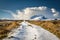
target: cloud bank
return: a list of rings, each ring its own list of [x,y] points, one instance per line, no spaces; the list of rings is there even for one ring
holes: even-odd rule
[[[53,8],[51,10],[53,14],[54,17],[55,15],[55,17],[59,15],[59,12],[57,11]]]
[[[11,13],[11,14],[13,17],[13,19],[18,20],[29,20],[36,15],[39,16],[39,17],[34,18],[34,20],[39,18],[40,16],[41,18],[40,14],[41,15],[47,18],[51,18],[58,17],[59,16],[59,12],[57,11],[53,8],[51,8],[51,9],[45,6],[42,6],[38,7],[29,7],[22,10],[16,10],[16,13],[12,12],[14,11],[7,10],[3,10],[6,12]]]

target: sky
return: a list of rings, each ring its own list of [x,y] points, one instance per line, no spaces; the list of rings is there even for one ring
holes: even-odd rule
[[[30,19],[32,16],[31,15],[34,13],[35,14],[36,13],[36,16],[38,13],[40,15],[46,16],[47,18],[60,18],[59,16],[60,16],[60,0],[0,0],[0,20],[2,18],[2,19],[7,18],[8,19],[8,18],[15,18],[15,19],[17,18],[18,19],[22,16],[25,15],[25,12],[26,14],[29,14],[29,16],[31,16],[30,18],[27,19]],[[44,10],[42,12],[40,12],[41,10],[39,10],[38,8],[41,7],[41,8],[44,9],[45,7],[47,8],[45,11]],[[50,14],[45,14],[45,12]],[[27,9],[29,12],[27,13]],[[37,10],[36,12],[34,11]],[[52,16],[54,15],[55,17]],[[35,9],[33,9],[34,7]],[[32,11],[34,12],[32,13]],[[53,11],[55,11],[54,13]],[[43,12],[44,14],[42,14]],[[31,10],[32,7],[32,10]],[[58,15],[56,16],[56,15]],[[36,8],[35,7],[36,7]],[[43,8],[42,7],[43,7]],[[38,9],[38,10],[37,9]],[[31,14],[31,15],[30,15]],[[15,16],[14,16],[15,15]],[[33,15],[34,16],[34,15]],[[48,16],[47,16],[48,15]],[[23,17],[22,17],[23,18]],[[27,17],[26,17],[27,18]]]

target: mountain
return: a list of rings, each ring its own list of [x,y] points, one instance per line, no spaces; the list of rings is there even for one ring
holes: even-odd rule
[[[33,20],[44,20],[48,19],[44,16],[36,16],[38,17],[34,17]]]

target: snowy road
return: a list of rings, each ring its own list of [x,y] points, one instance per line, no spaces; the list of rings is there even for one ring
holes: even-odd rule
[[[4,40],[59,40],[56,36],[44,29],[40,27],[29,23],[24,21],[24,22],[21,23],[21,27],[20,25],[19,28],[12,30],[12,31],[7,38],[3,39]]]

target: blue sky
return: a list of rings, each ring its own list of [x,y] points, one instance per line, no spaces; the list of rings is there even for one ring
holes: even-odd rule
[[[45,6],[49,8],[54,8],[58,11],[60,12],[60,0],[0,0],[0,18],[7,17],[11,18],[12,17],[11,14],[8,13],[3,11],[4,10],[10,10],[14,12],[16,12],[16,10],[20,10],[24,9],[28,7],[34,7]],[[59,14],[59,16],[60,16],[60,15]]]
[[[60,11],[60,7],[59,3],[60,5],[60,0],[0,0],[0,9],[7,9],[11,10],[22,9],[28,7],[41,6],[46,6],[51,8],[51,7],[55,8],[59,11]]]

